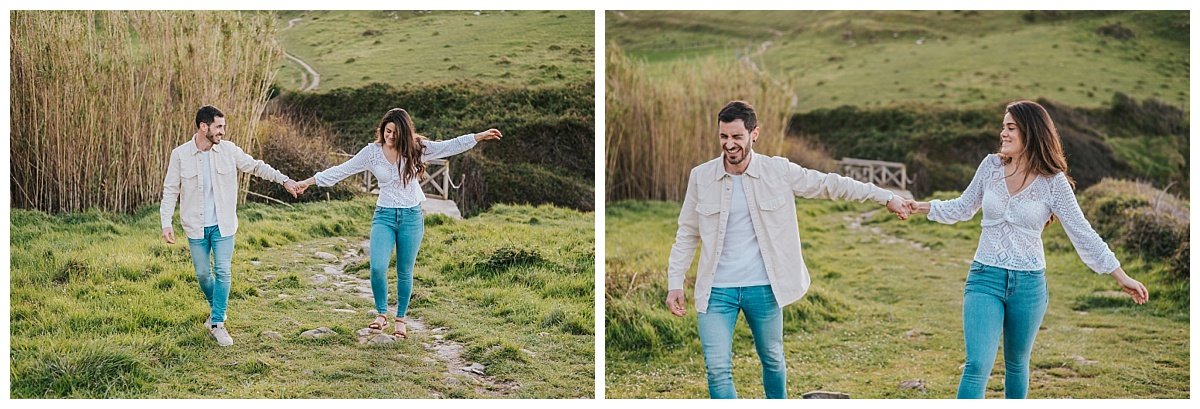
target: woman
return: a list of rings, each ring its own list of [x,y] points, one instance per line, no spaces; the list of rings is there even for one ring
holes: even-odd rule
[[[367,327],[372,330],[382,332],[387,325],[387,269],[394,249],[397,256],[396,266],[398,278],[397,291],[398,304],[392,336],[406,338],[406,315],[412,287],[412,274],[419,246],[424,232],[423,215],[420,203],[425,200],[418,178],[424,174],[425,162],[458,154],[470,149],[480,141],[501,139],[500,131],[493,129],[474,134],[463,135],[447,141],[431,141],[415,132],[412,120],[404,109],[394,108],[386,113],[377,126],[375,140],[346,162],[323,171],[299,183],[301,191],[314,184],[324,187],[331,186],[352,175],[369,170],[379,182],[379,195],[370,233],[370,267],[371,285],[377,316]]]
[[[1084,263],[1095,272],[1112,276],[1137,304],[1144,304],[1149,297],[1145,286],[1127,275],[1112,252],[1085,219],[1073,193],[1074,181],[1067,176],[1067,165],[1056,129],[1046,110],[1032,101],[1018,101],[1008,105],[1003,120],[1000,151],[984,159],[970,184],[959,198],[947,201],[917,202],[912,204],[914,212],[926,213],[929,220],[949,224],[972,219],[977,210],[983,208],[982,235],[964,287],[963,315],[966,361],[958,389],[958,398],[983,398],[987,381],[994,362],[999,341],[1003,332],[1005,371],[1005,398],[1025,398],[1027,390],[1030,354],[1033,342],[1046,310],[1048,299],[1045,276],[1045,260],[1041,233],[1055,218],[1059,220]]]

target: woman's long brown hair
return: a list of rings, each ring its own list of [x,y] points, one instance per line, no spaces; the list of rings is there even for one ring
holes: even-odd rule
[[[427,138],[416,133],[411,116],[402,108],[393,108],[383,116],[376,129],[377,137],[375,142],[385,146],[384,135],[387,123],[395,123],[396,131],[396,148],[400,154],[401,159],[397,165],[403,185],[406,187],[409,181],[425,175],[425,164],[421,159],[425,147],[421,142]]]
[[[1024,169],[1019,169],[1015,171],[1025,170],[1041,176],[1053,177],[1058,172],[1063,172],[1073,190],[1076,182],[1068,175],[1068,167],[1062,147],[1061,139],[1053,122],[1045,108],[1036,102],[1025,100],[1009,103],[1004,110],[1011,115],[1023,139],[1024,150],[1019,154],[1024,160]],[[1013,158],[1001,155],[1002,163],[1007,164],[1012,162]],[[1052,214],[1047,225],[1056,219]]]

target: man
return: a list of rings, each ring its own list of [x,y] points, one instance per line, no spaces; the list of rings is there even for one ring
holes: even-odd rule
[[[231,278],[230,269],[237,227],[236,204],[238,189],[238,170],[284,185],[285,189],[295,197],[299,192],[296,182],[259,160],[254,159],[230,141],[223,141],[226,129],[224,114],[212,105],[205,105],[198,110],[195,119],[197,129],[191,140],[172,151],[165,179],[160,214],[163,238],[168,245],[176,243],[172,223],[177,198],[180,205],[181,223],[186,234],[197,279],[210,307],[210,315],[204,324],[220,346],[231,346],[233,342],[224,325]]]
[[[872,199],[905,220],[909,213],[907,201],[884,189],[848,178],[807,169],[790,162],[787,158],[755,154],[752,149],[759,134],[754,108],[744,101],[731,101],[718,113],[718,129],[723,155],[692,169],[678,222],[677,236],[669,257],[667,306],[675,316],[686,315],[684,281],[698,243],[701,248],[694,295],[701,341],[706,367],[710,398],[737,398],[732,378],[732,337],[738,313],[743,312],[750,327],[763,369],[763,384],[766,398],[786,398],[786,366],[783,352],[782,307],[801,299],[811,281],[802,258],[794,196],[863,201]]]

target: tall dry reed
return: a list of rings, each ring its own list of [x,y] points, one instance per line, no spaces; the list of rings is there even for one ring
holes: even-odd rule
[[[788,118],[793,108],[791,86],[775,81],[732,57],[724,58],[713,57],[669,63],[666,74],[654,75],[648,74],[646,63],[630,59],[614,44],[607,45],[605,142],[606,152],[606,196],[608,200],[638,199],[683,200],[690,168],[720,155],[716,116],[719,110],[730,100],[746,100],[755,106],[760,128],[760,137],[754,147],[755,152],[770,155],[783,155],[786,149],[785,136]]]
[[[275,39],[274,18],[262,12],[162,11],[12,11],[11,16],[11,127],[12,193],[14,206],[53,212],[75,211],[97,208],[113,211],[128,211],[159,200],[170,151],[193,136],[195,111],[203,104],[213,104],[226,113],[228,137],[253,156],[261,149],[255,131],[283,50]]]

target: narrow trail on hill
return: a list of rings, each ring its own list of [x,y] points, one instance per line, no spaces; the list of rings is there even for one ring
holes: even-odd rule
[[[285,51],[285,57],[300,65],[307,73],[302,72],[300,91],[315,91],[318,87],[320,83],[320,74],[311,66],[299,58]],[[295,18],[288,21],[288,25],[282,31],[292,28],[297,22],[302,20],[302,18]]]
[[[880,237],[881,244],[901,244],[906,245],[918,251],[923,251],[928,252],[930,248],[921,243],[903,238],[897,237],[876,226],[864,226],[864,223],[874,217],[876,213],[884,210],[880,209],[876,209],[870,211],[864,212],[856,216],[843,216],[843,220],[849,229],[855,231],[868,231],[872,237]]]
[[[412,335],[417,332],[429,333],[434,340],[430,343],[422,342],[421,346],[434,357],[424,359],[428,362],[438,361],[445,365],[447,377],[443,381],[449,383],[460,382],[465,376],[476,392],[485,397],[508,397],[521,386],[515,382],[501,381],[487,375],[484,366],[477,363],[469,363],[462,356],[465,350],[464,345],[446,338],[449,328],[439,327],[430,329],[420,317],[409,315],[407,329],[410,336],[408,340],[397,340],[393,342],[413,342]],[[349,266],[359,264],[369,259],[370,241],[366,240],[359,243],[360,250],[349,249],[338,259],[325,258],[328,263],[322,265],[323,274],[317,274],[312,277],[315,281],[329,281],[335,290],[369,300],[373,300],[369,280],[343,272]],[[356,333],[360,344],[371,344],[383,339],[391,340],[389,334],[393,324],[389,323],[388,327],[380,334],[367,328],[359,329]]]

